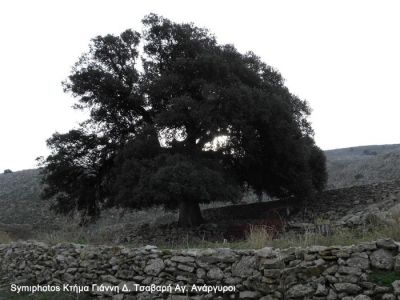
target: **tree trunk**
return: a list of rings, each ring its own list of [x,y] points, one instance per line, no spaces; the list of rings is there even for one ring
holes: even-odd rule
[[[196,202],[186,201],[182,201],[179,206],[179,218],[178,222],[180,226],[185,227],[192,226],[196,226],[202,224],[204,220],[203,220],[200,209],[199,204]]]

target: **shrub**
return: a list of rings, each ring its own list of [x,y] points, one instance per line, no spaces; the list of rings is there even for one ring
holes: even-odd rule
[[[364,176],[361,174],[359,173],[357,174],[353,177],[357,180],[362,179]]]
[[[368,277],[369,281],[370,281],[379,285],[387,286],[391,286],[392,283],[397,280],[400,280],[400,272],[380,271],[376,270],[369,274]]]

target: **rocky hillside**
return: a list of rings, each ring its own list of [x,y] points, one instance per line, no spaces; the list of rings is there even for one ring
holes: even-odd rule
[[[325,152],[327,157],[327,167],[329,176],[328,183],[328,188],[332,189],[352,186],[357,185],[362,185],[380,182],[391,181],[400,179],[400,143],[393,145],[364,146],[331,150]]]
[[[48,204],[40,200],[40,177],[39,172],[36,168],[32,170],[25,170],[12,173],[0,174],[0,223],[36,224],[37,222],[46,223],[49,218]]]

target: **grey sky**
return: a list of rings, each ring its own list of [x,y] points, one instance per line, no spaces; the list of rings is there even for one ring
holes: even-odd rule
[[[0,172],[6,168],[17,170],[35,167],[35,157],[48,154],[44,141],[55,131],[64,132],[76,125],[83,116],[70,108],[73,102],[70,96],[64,94],[60,83],[68,76],[71,66],[86,49],[90,39],[98,34],[119,33],[128,28],[141,30],[140,20],[148,13],[154,12],[178,22],[191,21],[197,25],[209,28],[217,37],[220,43],[232,43],[241,51],[251,50],[282,73],[290,90],[301,98],[308,100],[313,110],[311,120],[316,133],[315,137],[318,145],[325,149],[371,144],[399,143],[400,120],[399,115],[400,45],[399,37],[400,21],[400,1],[306,1],[221,1],[164,1],[118,1],[81,0],[73,1],[29,1],[0,1]]]

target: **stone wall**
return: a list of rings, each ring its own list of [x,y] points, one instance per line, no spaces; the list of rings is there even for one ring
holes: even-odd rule
[[[332,190],[328,190],[318,194],[315,199],[308,204],[307,212],[303,217],[310,219],[321,218],[321,217],[334,220],[339,220],[341,217],[345,223],[347,217],[373,210],[387,211],[400,202],[400,181],[380,183]]]
[[[200,250],[164,250],[151,246],[140,248],[93,246],[88,246],[73,244],[61,244],[53,246],[35,242],[23,242],[0,245],[0,277],[19,286],[40,285],[41,289],[47,285],[51,287],[68,283],[70,288],[74,286],[90,287],[92,293],[102,294],[100,290],[110,289],[102,297],[111,296],[115,299],[295,299],[400,299],[400,279],[397,272],[400,268],[400,251],[398,242],[383,239],[376,241],[348,247],[330,247],[314,246],[306,249],[292,248],[283,250],[268,248],[257,250],[208,249]],[[163,288],[166,292],[136,292],[137,289],[147,290],[152,288],[157,289]],[[191,293],[180,293],[185,285]],[[380,279],[384,281],[391,280],[385,284],[377,283]],[[211,289],[219,291],[215,293]]]
[[[314,200],[309,202],[302,210],[292,215],[288,219],[289,230],[293,227],[301,228],[312,231],[316,224],[330,225],[332,230],[338,229],[340,230],[345,227],[365,229],[379,225],[390,224],[392,220],[397,220],[400,216],[400,181],[390,182],[332,190],[328,190],[318,194]]]

